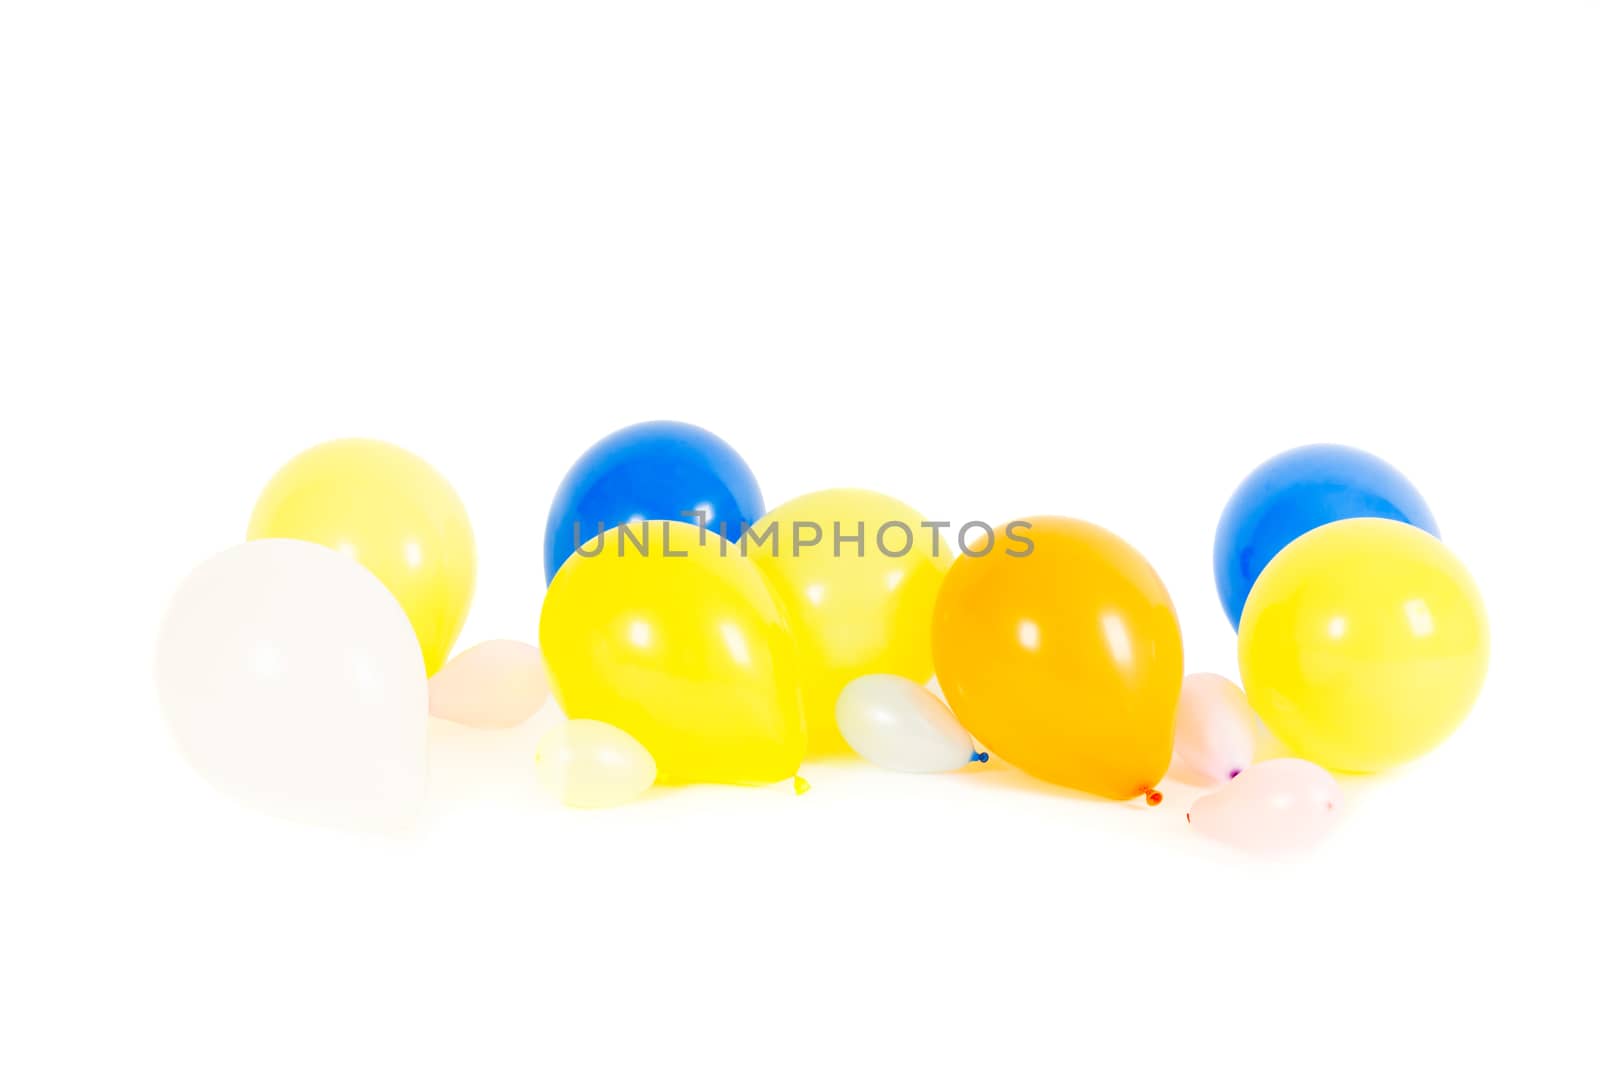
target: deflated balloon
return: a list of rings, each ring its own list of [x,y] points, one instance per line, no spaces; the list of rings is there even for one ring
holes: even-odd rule
[[[924,683],[932,674],[931,625],[935,598],[951,557],[919,513],[891,497],[865,490],[837,489],[808,494],[780,506],[758,522],[741,547],[762,571],[784,607],[799,650],[803,704],[812,754],[847,752],[834,718],[835,705],[845,684],[864,674],[893,674]]]
[[[688,524],[669,522],[631,523],[587,544],[561,568],[546,594],[539,633],[555,697],[570,718],[607,722],[630,734],[654,756],[659,782],[769,783],[793,777],[805,752],[805,730],[799,707],[795,648],[779,606],[754,565],[739,555],[738,547]]]
[[[416,635],[430,675],[442,667],[465,621],[475,585],[476,559],[473,534],[460,498],[442,476],[420,458],[398,447],[377,441],[349,439],[329,442],[303,452],[278,471],[261,494],[249,523],[248,539],[291,538],[322,544],[359,562],[380,579],[404,609]]]
[[[1008,525],[1011,530],[1026,522],[1032,550],[996,548],[983,556],[964,556],[953,563],[936,602],[932,648],[940,686],[961,723],[984,745],[1006,762],[1049,782],[1113,798],[1156,797],[1153,789],[1167,770],[1173,747],[1176,708],[1183,675],[1183,651],[1176,613],[1160,577],[1138,552],[1111,532],[1077,519],[1039,517]]]

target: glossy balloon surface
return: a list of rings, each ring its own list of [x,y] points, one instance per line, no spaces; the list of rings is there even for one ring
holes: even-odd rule
[[[301,540],[261,540],[231,548],[201,565],[185,579],[172,598],[161,628],[157,654],[158,691],[165,716],[185,757],[213,784],[275,814],[314,822],[353,825],[394,824],[413,817],[422,799],[426,777],[427,677],[413,631],[398,603],[370,572],[336,552]]]
[[[977,759],[987,759],[976,754],[971,737],[946,705],[923,684],[899,676],[879,674],[860,677],[844,686],[836,702],[837,727],[852,750],[870,762],[887,770],[922,773],[958,770]]]
[[[535,646],[512,640],[492,640],[473,646],[454,657],[430,679],[430,711],[433,716],[476,727],[493,728],[515,726],[535,714],[548,697],[549,689],[542,654]]]
[[[1255,748],[1255,717],[1242,690],[1227,678],[1210,673],[1194,673],[1184,679],[1179,698],[1172,773],[1189,781],[1205,784],[1224,783],[1251,764]]]
[[[609,807],[633,800],[650,788],[656,777],[656,766],[651,754],[633,737],[613,725],[593,720],[572,720],[555,724],[540,737],[534,752],[535,772],[543,789],[566,805],[583,808]]]
[[[1354,519],[1321,527],[1292,542],[1263,572],[1247,604],[1238,637],[1241,674],[1248,700],[1273,732],[1296,753],[1336,771],[1381,771],[1424,754],[1448,737],[1469,714],[1487,672],[1489,637],[1485,608],[1471,575],[1443,543],[1411,525],[1380,519]]]
[[[1321,767],[1303,760],[1289,758],[1266,761],[1251,767],[1194,803],[1188,815],[1189,823],[1204,834],[1250,852],[1271,853],[1310,846],[1327,834],[1340,816],[1343,805],[1342,792],[1333,777]]]
[[[594,556],[574,556],[557,575],[546,596],[540,622],[540,638],[556,699],[569,717],[607,721],[632,735],[652,754],[662,783],[704,782],[763,783],[793,777],[805,750],[805,729],[799,706],[795,649],[783,613],[754,564],[740,557],[737,547],[685,523],[653,522],[630,525],[593,542]]]
[[[888,673],[924,682],[932,676],[931,627],[934,601],[950,560],[950,550],[941,545],[933,530],[923,528],[924,516],[893,498],[867,490],[837,489],[809,494],[786,503],[762,518],[743,546],[783,603],[799,650],[803,703],[812,754],[848,752],[835,722],[835,704],[845,684],[862,675]]]
[[[1251,588],[1267,564],[1295,538],[1321,525],[1350,518],[1385,518],[1409,523],[1438,537],[1437,523],[1420,493],[1397,469],[1371,453],[1340,445],[1318,444],[1292,449],[1268,460],[1249,474],[1228,502],[1215,533],[1213,561],[1217,589],[1227,615],[1237,630]]]
[[[248,539],[291,538],[322,544],[359,562],[379,578],[398,601],[411,622],[430,674],[442,667],[468,613],[475,584],[476,554],[472,531],[461,500],[443,477],[423,460],[401,448],[378,441],[348,439],[325,443],[303,452],[278,471],[261,494],[249,523]]]
[[[998,548],[983,557],[962,557],[953,564],[937,600],[933,632],[935,664],[940,685],[957,717],[979,742],[1008,763],[1049,782],[1114,798],[1130,798],[1151,790],[1166,772],[1172,752],[1176,709],[1183,673],[1183,652],[1177,617],[1166,589],[1150,564],[1126,542],[1100,527],[1075,519],[1041,517],[1028,520],[1033,550],[1015,557]]]
[[[751,469],[727,442],[706,430],[686,423],[659,421],[633,425],[613,433],[595,444],[576,461],[555,493],[547,520],[544,545],[545,576],[548,583],[578,546],[596,537],[602,524],[608,531],[632,520],[665,520],[703,524],[711,531],[719,531],[725,523],[728,538],[738,540],[744,523],[754,523],[764,511],[762,496]],[[701,513],[703,521],[688,513]]]

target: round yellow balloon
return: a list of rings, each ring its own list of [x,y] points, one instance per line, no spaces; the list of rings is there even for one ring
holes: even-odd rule
[[[812,754],[849,753],[835,720],[835,705],[844,685],[865,674],[894,674],[923,683],[933,675],[931,631],[934,603],[952,556],[922,515],[896,499],[864,489],[833,489],[801,496],[773,510],[744,535],[742,549],[761,570],[784,607],[799,648],[803,707]]]
[[[417,636],[429,675],[441,668],[464,623],[474,590],[476,563],[474,539],[463,504],[446,480],[422,459],[398,447],[380,441],[349,439],[323,443],[296,456],[273,477],[259,498],[249,524],[247,539],[288,538],[314,542],[341,552],[364,565],[382,581],[403,607]]]
[[[1299,754],[1336,771],[1373,772],[1396,766],[1428,752],[1452,733],[1470,712],[1487,672],[1489,640],[1487,618],[1477,586],[1463,565],[1437,538],[1413,526],[1385,519],[1362,518],[1341,521],[1314,529],[1289,544],[1265,567],[1246,600],[1239,631],[1240,668],[1248,700],[1278,737]]]
[[[805,752],[805,731],[798,704],[795,648],[780,608],[755,566],[730,542],[688,523],[638,520],[590,541],[560,567],[546,594],[538,629],[553,693],[568,717],[606,722],[636,738],[655,759],[658,782],[770,783],[794,776]]]

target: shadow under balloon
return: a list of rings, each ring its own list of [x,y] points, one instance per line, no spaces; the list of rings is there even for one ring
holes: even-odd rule
[[[534,751],[543,732],[563,719],[553,702],[547,701],[538,713],[516,726],[495,728],[469,726],[431,717],[428,728],[429,771],[426,812],[487,800],[524,804],[541,800],[534,776]]]
[[[1099,807],[1118,804],[1136,805],[1140,808],[1164,808],[1168,802],[1168,784],[1166,780],[1158,786],[1163,798],[1157,805],[1150,805],[1141,797],[1120,801],[1038,779],[996,757],[991,753],[989,761],[985,764],[972,766],[959,774],[967,774],[976,788],[1058,797],[1066,801]]]
[[[520,724],[508,727],[477,727],[431,717],[428,728],[428,789],[422,817],[422,823],[458,809],[486,803],[553,812],[588,814],[659,804],[691,795],[749,790],[792,791],[792,781],[753,787],[716,784],[656,784],[625,805],[588,809],[564,805],[540,787],[535,769],[535,754],[543,733],[566,720],[555,701],[548,699],[538,712]]]
[[[934,775],[916,775],[879,769],[857,757],[848,754],[807,757],[796,779],[761,785],[658,784],[621,808],[637,810],[639,806],[682,805],[691,816],[714,814],[729,796],[740,795],[748,802],[752,791],[764,796],[763,808],[783,797],[801,811],[820,802],[823,809],[851,799],[870,806],[900,794],[911,799],[925,794],[951,796],[950,788],[977,796],[987,793],[1060,801],[1063,831],[1076,823],[1105,830],[1138,828],[1140,838],[1192,842],[1195,849],[1224,854],[1233,852],[1194,833],[1185,816],[1196,801],[1219,786],[1200,783],[1177,767],[1157,785],[1163,800],[1153,807],[1140,797],[1119,801],[1039,780],[993,756],[988,763],[974,762],[962,770]],[[485,729],[433,718],[428,727],[429,781],[418,830],[449,821],[452,813],[486,804],[542,812],[586,813],[594,810],[566,808],[539,787],[534,769],[534,753],[544,732],[564,719],[554,701],[549,701],[522,725]],[[1378,775],[1336,775],[1353,810],[1366,794],[1380,792],[1404,775],[1402,771]],[[1258,752],[1257,761],[1278,756],[1282,747],[1275,742]],[[997,806],[996,818],[1007,818],[1007,806]]]
[[[1148,805],[1142,797],[1119,801],[1039,780],[995,758],[987,767],[975,767],[966,788],[1060,800],[1063,811],[1072,813],[1072,822],[1124,830],[1138,829],[1140,837],[1162,841],[1194,854],[1206,854],[1218,859],[1250,856],[1234,848],[1194,832],[1187,815],[1199,799],[1221,788],[1222,784],[1202,782],[1192,773],[1178,767],[1179,774],[1168,774],[1157,787],[1163,798],[1158,805]],[[1360,808],[1365,794],[1380,793],[1398,783],[1404,771],[1377,775],[1339,774],[1335,777],[1350,809]],[[1315,848],[1256,858],[1281,862],[1316,854]],[[1275,744],[1262,759],[1276,759],[1281,748]]]

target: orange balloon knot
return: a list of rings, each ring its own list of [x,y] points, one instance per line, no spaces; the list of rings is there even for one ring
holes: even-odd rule
[[[1144,795],[1147,805],[1153,807],[1161,804],[1164,795],[1159,791],[1152,788],[1145,788]]]

